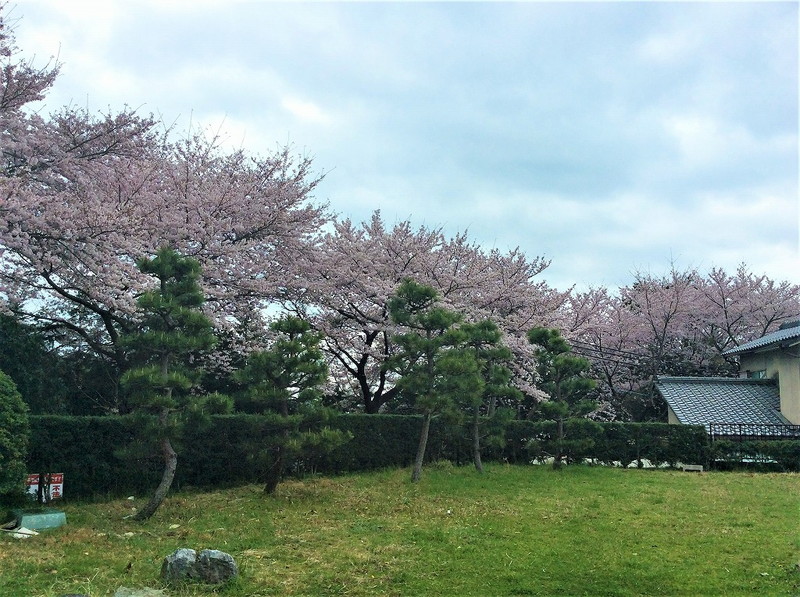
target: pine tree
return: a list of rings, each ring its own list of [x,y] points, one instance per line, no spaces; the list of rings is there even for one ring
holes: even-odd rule
[[[473,324],[464,324],[460,329],[465,335],[465,345],[472,353],[478,366],[479,373],[483,381],[482,387],[483,391],[477,394],[473,392],[467,393],[462,399],[466,398],[470,401],[465,406],[471,413],[471,437],[473,460],[477,472],[483,472],[481,457],[481,438],[489,436],[495,444],[502,444],[504,440],[503,431],[505,427],[503,422],[514,418],[514,412],[507,409],[497,410],[497,403],[517,402],[523,394],[511,384],[511,372],[507,365],[513,358],[510,349],[502,344],[502,333],[496,324],[489,319]],[[487,416],[490,432],[482,435],[481,430],[481,414],[484,410]]]
[[[140,270],[157,278],[159,283],[156,289],[143,293],[138,300],[138,306],[144,315],[139,329],[124,339],[124,344],[133,353],[132,360],[138,361],[139,366],[126,372],[122,378],[122,386],[130,395],[131,403],[137,411],[157,415],[156,431],[164,461],[162,479],[150,501],[134,518],[138,520],[146,520],[154,514],[170,489],[176,471],[178,458],[171,440],[176,431],[177,415],[185,414],[190,408],[199,409],[206,398],[191,395],[190,390],[201,372],[191,366],[192,356],[215,345],[211,321],[200,311],[205,300],[198,283],[201,268],[196,260],[182,256],[170,248],[161,248],[153,259],[146,258],[139,260],[137,264]],[[225,400],[214,397],[226,407]]]
[[[419,482],[426,450],[431,420],[442,413],[456,411],[458,397],[469,400],[482,394],[483,384],[474,355],[463,346],[467,336],[456,326],[461,320],[460,314],[437,305],[438,294],[433,288],[419,284],[411,280],[405,280],[388,303],[393,322],[409,330],[393,337],[397,349],[386,365],[399,376],[397,383],[402,395],[412,400],[416,410],[422,414],[423,422],[411,482]]]
[[[273,493],[293,459],[313,451],[319,453],[334,449],[348,439],[344,433],[324,427],[325,413],[321,407],[321,385],[326,381],[328,369],[319,346],[322,337],[312,330],[308,321],[288,315],[269,326],[276,337],[270,349],[251,354],[244,368],[236,373],[237,380],[246,386],[249,404],[259,405],[261,411],[271,417],[280,432],[266,439],[266,445],[258,451],[268,459],[264,492]]]
[[[557,422],[556,452],[552,468],[557,469],[561,467],[564,454],[564,419],[583,416],[591,412],[596,406],[595,402],[587,398],[588,393],[594,388],[595,382],[585,376],[591,366],[588,360],[571,354],[571,347],[556,329],[534,328],[528,332],[528,340],[538,347],[535,351],[537,362],[538,387],[549,395],[550,400],[542,403],[541,407],[546,416]]]

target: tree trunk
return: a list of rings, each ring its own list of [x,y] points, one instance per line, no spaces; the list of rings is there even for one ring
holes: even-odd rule
[[[161,441],[161,448],[164,459],[165,466],[161,480],[154,494],[147,505],[134,516],[134,520],[142,521],[150,518],[156,511],[164,499],[170,488],[173,481],[177,466],[177,454],[174,450],[168,437],[164,437]],[[163,409],[159,417],[159,423],[163,432],[167,425],[167,417],[169,413],[168,409]]]
[[[284,447],[279,445],[276,451],[275,460],[270,467],[266,475],[266,480],[264,488],[264,492],[268,494],[274,493],[281,479],[283,466],[284,454]]]
[[[417,483],[420,479],[424,459],[432,416],[432,412],[427,412],[424,416],[414,468],[412,474],[412,482]]]
[[[476,406],[473,413],[472,430],[472,440],[473,457],[475,468],[479,473],[483,473],[483,469],[481,459],[480,434],[479,417],[479,407]]]
[[[264,489],[264,493],[273,494],[282,478],[287,445],[290,437],[289,429],[285,426],[281,434],[283,443],[278,445],[275,451],[275,459],[267,471]],[[289,416],[289,405],[287,400],[283,399],[280,404],[280,412],[284,418],[284,422],[288,420]]]
[[[489,418],[493,417],[496,411],[497,401],[496,397],[492,396],[489,399],[488,408],[488,412],[487,414]]]
[[[557,429],[556,452],[553,463],[553,469],[558,470],[562,468],[563,449],[562,445],[564,436],[563,417],[559,416],[557,419]]]

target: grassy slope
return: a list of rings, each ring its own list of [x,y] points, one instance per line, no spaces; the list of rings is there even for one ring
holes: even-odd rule
[[[257,487],[170,497],[152,520],[142,525],[121,518],[130,511],[131,501],[66,506],[68,525],[26,541],[0,536],[0,596],[56,596],[66,593],[112,594],[117,586],[157,586],[161,559],[178,547],[224,549],[240,563],[241,578],[219,594],[227,596],[282,595],[787,595],[800,593],[800,573],[794,569],[800,557],[800,476],[791,474],[691,473],[572,467],[557,473],[545,467],[510,467],[495,465],[481,477],[469,468],[436,467],[425,470],[421,484],[411,486],[407,470],[284,483],[274,497],[265,497]],[[190,586],[169,592],[173,595],[209,595],[209,590]]]

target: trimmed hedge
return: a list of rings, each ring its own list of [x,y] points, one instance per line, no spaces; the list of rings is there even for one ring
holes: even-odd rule
[[[673,466],[679,463],[708,464],[708,439],[704,426],[672,425],[661,423],[599,423],[583,419],[577,419],[564,422],[567,462],[579,462],[585,459],[594,459],[604,463],[621,462],[624,466],[635,461],[648,460],[655,464],[668,464]],[[506,432],[507,444],[503,451],[502,458],[510,462],[520,462],[535,456],[553,455],[556,438],[556,423],[550,421],[542,422],[512,421]]]
[[[28,472],[65,472],[65,496],[69,499],[151,493],[162,473],[162,462],[154,442],[141,441],[146,421],[132,416],[94,417],[32,416]],[[180,456],[173,489],[223,487],[261,482],[265,462],[253,455],[266,437],[282,432],[279,422],[259,415],[236,414],[213,416],[208,424],[192,426],[174,443]],[[580,461],[584,458],[627,464],[638,459],[647,459],[655,463],[708,463],[707,437],[703,427],[660,424],[606,423],[576,420],[565,422],[568,461]],[[352,434],[352,440],[331,453],[297,462],[294,468],[296,475],[312,472],[337,473],[409,466],[414,461],[421,423],[420,416],[348,414],[335,417],[329,426]],[[546,456],[555,441],[555,424],[550,422],[511,421],[506,430],[506,445],[502,448],[485,448],[483,456],[486,461],[528,463],[538,453]],[[448,460],[456,464],[468,464],[471,460],[470,441],[466,429],[435,418],[432,424],[428,444],[428,460]]]
[[[727,440],[715,440],[712,447],[712,456],[715,462],[715,466],[728,467],[755,467],[768,470],[785,471],[800,471],[800,440],[743,441],[739,442]]]
[[[142,441],[147,421],[135,416],[78,417],[46,416],[31,416],[31,439],[28,461],[28,472],[64,472],[65,497],[119,496],[129,494],[148,494],[156,487],[163,471],[163,462],[155,441]],[[208,424],[199,424],[186,429],[173,443],[179,455],[178,466],[173,486],[176,490],[188,487],[227,487],[255,482],[260,479],[262,463],[253,455],[264,437],[282,432],[282,428],[272,419],[255,415],[215,415]]]

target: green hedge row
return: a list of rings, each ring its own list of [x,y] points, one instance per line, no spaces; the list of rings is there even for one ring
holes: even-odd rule
[[[32,416],[31,421],[31,439],[28,461],[28,472],[65,472],[65,496],[69,498],[149,493],[159,481],[162,465],[155,444],[141,439],[145,421],[132,416],[100,417]],[[179,461],[174,487],[226,487],[261,481],[264,462],[252,455],[265,438],[281,432],[280,424],[259,415],[240,415],[214,416],[208,424],[192,426],[175,442]],[[595,423],[588,421],[566,422],[567,457],[570,462],[590,458],[606,462],[618,461],[627,464],[638,459],[647,459],[655,463],[707,463],[707,436],[703,427],[624,423]],[[354,438],[342,447],[328,454],[309,457],[295,465],[295,472],[301,474],[311,472],[336,473],[408,466],[414,460],[421,420],[413,416],[348,414],[333,418],[332,427],[350,432]],[[512,421],[507,428],[505,446],[485,449],[484,460],[526,464],[535,456],[551,454],[555,439],[555,423],[545,422]],[[434,419],[428,445],[428,460],[447,459],[459,465],[471,462],[470,442],[465,428]]]
[[[160,480],[163,464],[155,441],[144,440],[147,421],[135,416],[43,416],[31,416],[31,436],[28,459],[28,472],[64,472],[64,497],[115,496],[150,493]],[[256,482],[260,474],[258,459],[254,457],[255,447],[262,443],[263,438],[283,431],[275,421],[255,415],[214,416],[209,423],[190,426],[173,444],[180,457],[173,487],[177,489],[189,487],[224,487]]]
[[[793,440],[750,441],[738,442],[723,440],[718,440],[713,443],[712,454],[716,466],[738,467],[742,466],[762,468],[767,470],[786,471],[800,471],[800,441]]]
[[[668,464],[673,466],[679,463],[706,464],[708,460],[708,439],[704,426],[670,425],[662,423],[599,423],[583,419],[565,422],[564,431],[565,438],[564,447],[568,462],[580,462],[587,458],[606,463],[618,462],[624,465],[648,459],[652,464]],[[556,435],[556,422],[539,422],[513,421],[506,432],[507,442],[503,456],[506,460],[519,461],[520,456],[534,456],[545,457],[555,453]]]

